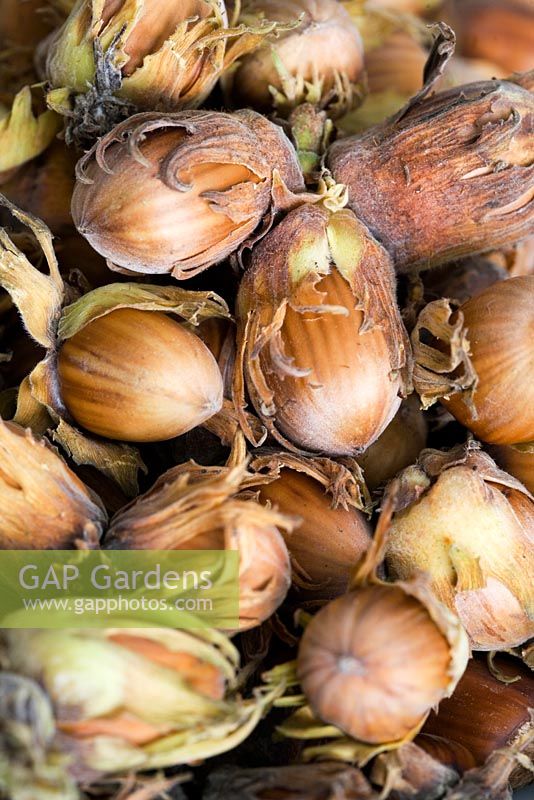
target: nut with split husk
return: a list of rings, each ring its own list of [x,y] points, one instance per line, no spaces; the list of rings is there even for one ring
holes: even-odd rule
[[[0,549],[24,550],[29,549],[68,549],[72,547],[96,547],[107,523],[107,515],[99,499],[69,468],[57,452],[46,440],[34,437],[30,431],[10,422],[0,420]]]
[[[437,706],[443,698],[451,695],[467,664],[469,653],[467,637],[457,617],[439,602],[422,576],[409,582],[387,583],[377,578],[376,571],[383,558],[391,515],[400,498],[393,489],[385,499],[373,543],[354,571],[349,592],[327,604],[307,624],[299,646],[297,662],[276,668],[270,673],[272,680],[285,674],[290,686],[300,685],[303,694],[291,694],[279,704],[301,706],[278,728],[285,735],[303,739],[331,739],[325,743],[307,748],[303,754],[307,758],[343,760],[363,765],[380,752],[396,749],[416,736],[432,708]]]
[[[382,433],[397,411],[410,380],[410,349],[396,302],[393,269],[387,253],[348,209],[330,211],[322,205],[305,205],[294,210],[253,249],[250,266],[242,280],[237,298],[238,348],[234,385],[234,403],[242,410],[245,405],[245,386],[256,412],[275,439],[290,450],[321,451],[330,455],[350,456],[362,452]],[[252,441],[253,433],[242,415],[242,427]]]
[[[525,444],[534,441],[534,387],[530,379],[534,366],[534,350],[532,346],[532,332],[534,328],[534,276],[522,276],[496,283],[473,297],[457,309],[446,299],[434,301],[423,309],[411,337],[415,355],[414,383],[425,409],[439,399],[452,415],[482,440],[497,445]]]
[[[533,728],[530,710],[534,704],[534,674],[520,661],[500,653],[489,665],[485,659],[478,657],[471,660],[452,697],[445,700],[441,703],[437,713],[432,713],[426,722],[423,733],[441,737],[468,750],[474,758],[473,766],[482,766],[495,750],[514,745],[520,737]],[[513,788],[517,788],[532,781],[531,772],[518,762],[510,777]],[[526,756],[534,754],[534,741],[524,751]]]
[[[153,113],[136,115],[105,136],[80,162],[72,204],[72,213],[75,224],[96,250],[109,259],[110,266],[143,273],[170,274],[179,279],[187,278],[224,259],[238,249],[273,210],[294,201],[293,192],[305,189],[295,150],[280,128],[251,110],[232,114],[207,111],[192,111],[165,115]]]
[[[0,281],[11,295],[32,338],[45,349],[46,355],[21,384],[15,420],[37,430],[54,429],[54,436],[70,453],[76,462],[95,466],[119,482],[127,494],[135,494],[137,471],[143,464],[135,448],[94,438],[84,431],[113,439],[134,442],[162,441],[179,435],[206,421],[220,410],[223,402],[223,380],[216,361],[206,345],[191,330],[203,320],[212,317],[229,318],[228,308],[221,298],[210,292],[189,292],[179,288],[131,283],[105,284],[70,303],[52,245],[50,232],[43,223],[15,208],[4,197],[3,202],[18,221],[29,227],[40,245],[48,263],[49,276],[36,269],[5,232],[1,232]]]
[[[229,467],[205,467],[189,462],[173,468],[161,476],[150,490],[114,516],[102,546],[114,549],[237,550],[239,554],[239,629],[244,630],[257,626],[270,617],[285,598],[291,582],[289,555],[280,531],[290,533],[299,520],[262,506],[247,489],[248,481],[244,462]]]
[[[261,451],[252,458],[250,469],[257,474],[260,501],[268,504],[285,514],[299,513],[300,523],[291,531],[282,531],[291,558],[292,580],[296,602],[313,600],[325,601],[344,593],[347,589],[352,570],[371,543],[371,529],[363,511],[369,503],[369,497],[357,463],[349,458],[336,462],[326,458],[305,458],[279,451]]]
[[[11,671],[39,682],[54,716],[48,720],[49,746],[63,755],[68,775],[79,782],[89,783],[106,778],[120,778],[121,774],[197,762],[220,754],[235,747],[249,735],[280,691],[280,686],[265,690],[259,686],[248,700],[236,693],[239,654],[226,637],[212,630],[189,632],[163,628],[108,627],[97,630],[10,630],[5,637],[5,659]],[[50,796],[40,793],[38,770],[35,766],[23,776],[34,793],[25,796],[41,800]],[[20,703],[16,710],[21,734],[30,726],[21,717],[25,707]],[[18,761],[14,758],[7,768],[7,775],[17,780]],[[33,731],[41,721],[41,714],[30,723]],[[1,686],[5,673],[0,673]]]
[[[443,26],[434,44],[425,71],[427,79],[423,90],[393,117],[363,134],[340,139],[331,146],[327,161],[335,180],[348,186],[350,207],[392,255],[397,270],[404,272],[426,269],[467,255],[508,246],[531,234],[534,215],[533,191],[532,187],[534,146],[532,119],[534,112],[534,93],[508,81],[490,81],[470,84],[429,96],[454,50],[454,39],[451,30]]]
[[[399,476],[403,489],[403,507],[393,518],[386,559],[390,573],[395,579],[406,580],[423,570],[429,577],[431,588],[439,599],[458,614],[475,650],[502,650],[516,646],[534,636],[534,591],[531,578],[534,568],[532,541],[534,533],[534,499],[516,479],[499,469],[489,456],[472,444],[457,447],[448,452],[424,450],[416,466],[407,469]]]
[[[327,108],[331,116],[339,115],[356,103],[360,96],[359,82],[363,76],[363,47],[360,35],[343,5],[336,0],[244,0],[240,18],[247,25],[258,25],[262,19],[275,20],[288,24],[289,29],[266,39],[262,46],[240,59],[236,68],[223,77],[227,95],[235,106],[249,106],[266,113],[274,108],[279,115],[285,115],[302,102],[309,102],[322,108]]]
[[[276,23],[260,21],[256,26],[229,27],[224,0],[188,0],[172,3],[160,0],[78,0],[64,24],[45,44],[41,55],[50,87],[49,102],[69,117],[69,135],[78,140],[93,141],[135,110],[175,111],[198,107],[205,101],[219,78],[236,60],[260,44],[265,35],[276,29]]]

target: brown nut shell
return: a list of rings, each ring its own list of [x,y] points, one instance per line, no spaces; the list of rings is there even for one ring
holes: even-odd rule
[[[221,409],[222,403],[222,379],[215,359],[201,340],[174,320],[158,312],[144,312],[133,309],[118,309],[91,322],[62,344],[58,357],[58,375],[62,400],[75,421],[88,430],[101,436],[126,441],[158,441],[173,438],[197,426]]]

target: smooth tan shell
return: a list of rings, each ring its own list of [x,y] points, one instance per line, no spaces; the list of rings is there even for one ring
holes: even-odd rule
[[[430,708],[441,700],[448,684],[451,654],[449,645],[423,604],[396,586],[376,585],[358,589],[331,602],[318,613],[308,625],[301,641],[298,656],[298,676],[303,689],[315,713],[324,721],[333,724],[360,741],[377,744],[401,740],[422,723]]]
[[[368,547],[371,540],[371,529],[363,513],[353,508],[332,508],[332,498],[316,480],[296,470],[284,469],[277,480],[261,487],[260,500],[269,501],[282,513],[299,515],[301,521],[294,531],[283,533],[296,573],[297,584],[303,580],[313,585],[304,587],[306,595],[311,594],[324,598],[335,597],[347,590],[351,571]]]
[[[63,344],[58,357],[58,373],[62,399],[76,422],[88,430],[105,437],[127,441],[158,441],[173,438],[197,426],[221,409],[222,401],[222,379],[215,359],[201,340],[172,319],[158,312],[144,312],[131,309],[118,309],[92,322]]]
[[[470,410],[463,395],[457,394],[442,402],[453,415],[479,438],[493,444],[516,444],[534,441],[534,320],[534,276],[524,276],[497,283],[461,306],[471,350],[471,360],[478,377],[478,384],[473,396],[477,417]]]
[[[277,426],[289,440],[304,448],[334,455],[353,455],[376,440],[392,419],[400,405],[400,377],[392,377],[387,341],[382,330],[377,327],[360,334],[364,314],[355,308],[355,298],[348,283],[336,269],[317,284],[318,292],[326,292],[328,304],[346,307],[347,315],[300,313],[288,308],[281,334],[286,355],[294,359],[295,367],[312,370],[306,377],[279,376],[268,357],[262,352],[261,360],[264,371],[269,373],[269,381],[275,396]]]

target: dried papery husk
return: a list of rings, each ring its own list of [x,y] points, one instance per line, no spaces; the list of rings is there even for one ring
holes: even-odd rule
[[[470,766],[482,766],[490,755],[496,750],[512,745],[533,726],[530,711],[534,704],[534,675],[521,661],[499,654],[494,663],[497,670],[493,675],[486,660],[478,657],[471,660],[452,697],[442,702],[437,713],[431,713],[422,732],[439,736],[465,747],[473,756],[475,763]],[[516,789],[532,781],[532,774],[518,763],[510,776],[511,785]],[[527,756],[534,756],[534,741],[524,751]]]
[[[420,735],[415,742],[407,742],[395,751],[381,754],[376,758],[372,765],[371,778],[373,784],[383,788],[383,794],[391,800],[439,800],[447,789],[458,783],[459,776],[457,771],[439,760],[418,745]]]
[[[415,363],[414,384],[425,409],[439,399],[452,415],[483,441],[500,445],[528,443],[534,440],[534,387],[529,379],[534,367],[534,350],[532,346],[532,332],[534,324],[534,275],[514,278],[494,284],[456,309],[446,298],[432,302],[422,310],[412,336]]]
[[[245,408],[245,386],[257,414],[275,439],[291,451],[322,451],[330,455],[354,455],[366,449],[390,423],[410,382],[410,350],[396,302],[393,270],[387,254],[351,212],[344,209],[332,212],[323,207],[306,205],[294,210],[253,249],[250,266],[241,282],[236,305],[238,350],[233,398],[237,408]],[[244,417],[241,423],[249,439],[254,440]]]
[[[150,490],[117,514],[112,520],[103,546],[112,549],[235,550],[239,551],[239,628],[244,630],[257,626],[270,617],[284,600],[290,585],[291,575],[288,551],[281,533],[291,531],[297,523],[297,519],[264,507],[249,493],[242,493],[246,486],[246,468],[244,462],[232,467],[205,467],[189,462],[173,468],[162,475]]]
[[[291,192],[304,190],[304,184],[295,151],[281,129],[254,112],[245,110],[231,114],[208,111],[181,112],[166,115],[153,113],[137,115],[117,127],[97,144],[80,162],[72,204],[72,213],[75,224],[96,250],[110,260],[110,267],[145,273],[170,274],[179,279],[191,277],[230,255],[250,236],[270,211],[295,200]]]
[[[107,515],[99,498],[71,471],[55,449],[45,440],[33,436],[31,431],[0,419],[0,549],[26,550],[31,549],[69,549],[73,547],[96,547],[107,523]]]
[[[31,86],[24,86],[14,97],[10,104],[0,103],[0,175],[5,174],[24,164],[43,153],[53,141],[61,128],[61,119],[53,110],[37,109],[34,101],[37,91],[33,93]]]
[[[480,255],[467,258],[455,263],[447,265],[425,273],[423,277],[426,298],[430,301],[440,298],[446,298],[461,304],[498,282],[504,280],[510,276],[505,267],[500,265],[491,255]]]
[[[392,512],[401,500],[399,484],[395,484],[385,498],[373,543],[354,570],[349,593],[326,604],[307,624],[299,648],[297,661],[275,668],[267,677],[274,681],[283,677],[292,693],[278,701],[278,705],[300,707],[278,729],[285,735],[302,739],[330,739],[326,743],[307,748],[303,756],[308,759],[330,759],[348,761],[362,766],[379,753],[394,750],[417,735],[432,707],[436,707],[443,698],[451,695],[467,664],[469,653],[467,637],[457,617],[437,600],[423,576],[409,582],[387,583],[378,579],[376,572],[383,559]]]
[[[0,710],[2,718],[2,728],[0,734],[0,791],[13,800],[81,800],[80,792],[68,772],[70,758],[55,747],[54,740],[55,728],[53,710],[50,700],[37,682],[4,669],[0,674]]]
[[[383,485],[394,477],[400,471],[416,461],[422,449],[426,446],[428,431],[428,426],[416,395],[412,395],[402,403],[395,417],[378,439],[358,458],[358,462],[363,471],[364,480],[369,489],[373,490]]]
[[[359,85],[363,71],[363,45],[359,32],[342,4],[335,0],[247,0],[243,3],[241,18],[245,25],[258,25],[262,19],[277,20],[288,25],[289,30],[268,38],[261,47],[240,59],[235,70],[230,71],[224,80],[227,95],[235,107],[250,106],[264,113],[274,108],[279,115],[285,115],[302,102],[309,102],[322,108],[328,108],[330,116],[335,116],[348,110],[359,100],[361,91]]]
[[[75,182],[75,167],[77,155],[62,142],[57,141],[52,143],[44,153],[21,168],[10,181],[2,184],[2,192],[12,203],[37,216],[46,224],[55,235],[62,236],[74,233],[74,227],[70,211],[71,200]]]
[[[326,600],[341,595],[347,590],[352,570],[369,546],[371,539],[371,528],[363,512],[370,499],[357,464],[346,458],[344,463],[338,463],[325,458],[306,459],[286,453],[269,451],[254,456],[249,469],[258,473],[259,500],[285,514],[299,513],[300,523],[294,530],[282,532],[290,555],[292,568],[292,582],[298,599]]]
[[[424,450],[415,466],[400,474],[404,507],[393,518],[387,552],[387,565],[392,578],[406,580],[423,570],[429,577],[430,585],[437,597],[459,616],[475,650],[502,650],[521,644],[534,635],[534,591],[530,577],[534,569],[532,538],[534,534],[534,500],[525,487],[510,475],[500,470],[489,456],[473,444],[456,447],[447,452]]]
[[[115,435],[140,436],[136,441],[164,438],[174,435],[162,417],[162,412],[170,416],[169,424],[176,425],[176,412],[168,406],[168,387],[159,382],[160,398],[165,398],[158,416],[153,410],[158,401],[154,396],[154,382],[146,387],[146,366],[143,362],[143,351],[135,353],[145,384],[129,375],[127,382],[134,391],[133,395],[125,393],[124,371],[131,359],[131,341],[122,340],[126,349],[118,363],[122,378],[115,381],[106,364],[90,353],[87,360],[100,381],[105,379],[107,388],[100,405],[95,397],[95,381],[91,382],[88,396],[76,392],[76,388],[86,391],[87,377],[83,362],[69,364],[66,360],[69,353],[74,359],[77,343],[84,342],[84,329],[93,324],[108,329],[107,315],[134,310],[139,313],[160,312],[152,328],[169,333],[168,323],[194,340],[196,351],[179,353],[181,363],[189,362],[190,373],[193,377],[192,389],[199,386],[192,372],[194,359],[200,353],[200,363],[216,383],[210,410],[213,414],[222,400],[222,379],[212,355],[202,342],[188,330],[211,316],[229,317],[228,307],[220,297],[210,292],[188,292],[179,288],[128,283],[107,285],[90,292],[67,306],[68,298],[53,248],[50,231],[41,221],[21,211],[0,195],[0,202],[9,209],[15,219],[30,229],[41,247],[49,269],[48,275],[36,269],[5,232],[1,233],[0,280],[15,302],[28,332],[48,353],[21,384],[15,421],[40,432],[53,428],[53,437],[77,463],[95,466],[118,483],[129,496],[137,494],[137,473],[144,465],[137,449],[122,443],[107,442],[90,436],[75,427],[62,397],[61,386],[67,386],[67,399],[75,415],[90,412],[85,422],[104,425],[106,410],[115,418]],[[104,340],[101,347],[117,361],[117,340]],[[133,434],[124,410],[138,419],[140,429]],[[153,378],[161,377],[162,364],[157,360],[150,363]],[[159,357],[165,347],[160,335],[158,341],[149,343]],[[176,314],[187,327],[182,328],[163,314]],[[175,399],[188,402],[183,393],[187,386],[177,387]],[[176,382],[172,364],[166,363],[167,374]],[[116,401],[117,393],[124,405],[118,414]],[[210,415],[204,406],[200,414],[205,419]],[[185,423],[196,424],[190,414]],[[146,349],[146,329],[141,342]],[[195,403],[196,389],[189,398]],[[141,392],[142,384],[148,391]]]
[[[377,800],[377,795],[361,771],[353,767],[333,762],[325,762],[316,764],[279,766],[250,769],[240,769],[236,767],[222,767],[209,775],[204,796],[206,800],[233,800],[236,796],[242,800],[266,800],[266,798],[284,798],[284,800],[324,800],[330,798],[337,800]]]
[[[398,114],[363,134],[340,139],[331,146],[327,162],[335,180],[348,186],[350,207],[391,254],[397,270],[403,272],[425,269],[476,253],[507,246],[531,233],[534,211],[532,184],[534,145],[531,129],[534,106],[534,94],[514,83],[503,81],[493,81],[470,84],[428,97],[454,50],[454,36],[449,28],[441,26],[425,69],[425,86]]]
[[[213,630],[199,630],[194,633],[164,628],[108,628],[97,630],[11,630],[7,636],[6,652],[10,669],[39,680],[53,706],[57,748],[71,756],[70,773],[74,779],[87,783],[110,776],[195,762],[226,752],[236,746],[250,734],[281,690],[280,686],[267,690],[259,686],[248,700],[235,694],[239,655],[227,638]]]
[[[534,10],[530,0],[474,0],[447,0],[439,13],[441,18],[454,29],[458,39],[458,49],[461,54],[471,58],[493,61],[508,73],[527,71],[534,68]]]
[[[49,103],[70,117],[69,135],[76,140],[93,141],[135,110],[175,111],[199,107],[204,102],[219,78],[235,61],[259,45],[265,36],[277,28],[276,23],[262,20],[255,26],[229,27],[224,0],[192,0],[170,4],[164,0],[78,0],[65,23],[46,44],[46,53],[41,55],[46,64],[46,76],[53,90],[49,94]]]
[[[501,468],[519,480],[528,490],[532,494],[534,494],[534,444],[526,444],[513,446],[509,445],[494,446],[487,449],[490,454]]]

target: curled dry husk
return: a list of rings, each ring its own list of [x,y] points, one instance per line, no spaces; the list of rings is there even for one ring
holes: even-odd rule
[[[524,734],[533,729],[530,709],[534,707],[534,674],[518,660],[499,655],[495,662],[487,663],[485,659],[475,658],[471,660],[452,697],[443,701],[437,713],[432,712],[422,732],[441,737],[468,750],[473,756],[473,766],[482,766],[495,750],[516,744]],[[510,782],[515,789],[532,782],[532,773],[518,762],[510,776]],[[534,740],[523,750],[526,756],[534,756]]]
[[[371,530],[363,512],[370,507],[370,498],[357,463],[349,457],[336,462],[326,458],[306,458],[285,452],[265,450],[254,455],[250,465],[259,489],[259,500],[286,514],[298,513],[301,522],[291,531],[282,531],[291,559],[292,584],[296,592],[296,600],[326,600],[341,595],[347,590],[352,570],[369,546],[371,539]]]
[[[30,762],[21,776],[19,768],[35,733],[46,725],[46,744],[65,765],[67,774],[77,781],[89,783],[104,777],[201,761],[228,751],[247,738],[281,690],[281,686],[259,687],[245,700],[237,692],[238,652],[224,635],[208,629],[193,633],[163,628],[108,628],[96,630],[11,630],[6,635],[6,653],[9,669],[18,674],[0,673],[0,698],[11,703],[22,752],[6,765],[7,778],[17,783],[23,778],[35,793],[27,796],[39,800],[52,796],[41,792],[38,769]],[[24,678],[32,679],[33,691],[40,696],[35,715],[26,716],[27,705],[16,701],[28,682]]]
[[[224,467],[204,467],[191,462],[174,467],[162,475],[150,490],[117,514],[112,520],[103,547],[115,549],[186,549],[237,550],[239,554],[239,629],[244,630],[257,626],[270,617],[284,600],[291,582],[289,555],[280,531],[288,533],[298,524],[298,519],[262,506],[249,491],[245,461],[242,454],[235,456],[237,463]]]
[[[534,636],[534,589],[531,578],[534,571],[534,499],[516,479],[499,469],[491,458],[474,443],[444,452],[429,450],[423,451],[416,466],[406,469],[399,477],[402,489],[402,505],[393,520],[387,551],[387,566],[395,579],[406,580],[421,571],[428,574],[431,588],[439,599],[458,615],[470,637],[473,648],[479,650],[501,650],[516,646]]]
[[[251,769],[241,769],[234,767],[224,767],[217,770],[209,776],[204,796],[205,800],[233,800],[237,797],[241,800],[263,800],[268,797],[283,798],[287,800],[342,800],[378,800],[378,796],[362,773],[358,769],[332,762],[303,765],[298,764],[279,767],[270,767]]]
[[[107,515],[99,498],[78,479],[55,450],[46,440],[33,436],[31,432],[15,424],[0,419],[0,549],[68,549],[75,546],[88,547],[97,546],[107,522]]]
[[[508,74],[525,71],[534,68],[534,10],[530,0],[457,0],[448,0],[440,11],[440,18],[452,26],[457,36],[459,50],[463,55],[473,58],[490,60],[502,67]]]
[[[170,323],[162,314],[174,314],[189,325],[195,326],[210,316],[229,317],[228,308],[221,298],[210,292],[190,292],[177,288],[128,283],[106,285],[87,294],[70,304],[53,248],[50,231],[40,220],[22,212],[0,196],[1,203],[9,209],[16,220],[29,228],[42,248],[49,270],[49,275],[37,270],[16,246],[4,230],[0,229],[0,283],[10,294],[20,313],[27,331],[37,343],[46,350],[46,355],[20,387],[15,421],[38,432],[54,428],[53,438],[62,445],[77,463],[93,465],[118,482],[128,495],[137,494],[137,471],[144,466],[137,449],[123,444],[106,442],[90,436],[76,428],[62,396],[60,376],[58,370],[58,353],[66,346],[71,352],[88,326],[114,314],[124,314],[126,310],[140,312],[163,312],[157,316]],[[119,425],[128,420],[128,414],[136,411],[134,406],[142,401],[144,412],[136,418],[148,426],[152,424],[149,406],[158,403],[157,397],[150,396],[154,386],[142,393],[127,368],[132,362],[131,346],[126,342],[127,351],[118,362],[120,380],[113,380],[114,374],[96,373],[92,393],[78,397],[79,403],[93,402],[99,407],[93,395],[99,380],[103,380],[107,392],[111,381],[115,392],[122,393],[120,413],[115,406],[113,393],[103,393],[102,402]],[[171,373],[173,364],[149,363],[159,380],[155,384],[166,398],[167,389],[161,371]],[[132,364],[147,373],[140,344],[135,350],[137,362]],[[76,373],[86,383],[83,358]],[[113,349],[116,342],[108,337],[103,344]],[[203,343],[198,340],[208,358],[213,358]],[[220,392],[222,401],[222,381],[217,371]],[[90,362],[99,360],[93,352]],[[164,438],[159,429],[157,438]],[[127,337],[122,335],[122,346]],[[133,403],[127,414],[128,403]],[[159,353],[157,341],[154,350]]]
[[[241,12],[243,24],[257,26],[265,18],[286,23],[288,29],[280,34],[276,32],[263,43],[261,47],[240,59],[235,69],[230,71],[224,78],[225,91],[235,106],[249,106],[265,112],[274,108],[278,114],[285,115],[302,102],[309,102],[322,108],[327,108],[331,117],[345,112],[357,102],[361,94],[359,83],[363,70],[363,46],[359,32],[343,5],[336,0],[245,0]]]
[[[363,134],[342,139],[331,146],[327,162],[335,180],[348,186],[350,207],[389,251],[399,271],[421,270],[485,250],[504,247],[531,233],[534,217],[533,189],[534,161],[534,138],[532,134],[534,93],[513,83],[504,81],[479,82],[429,96],[454,50],[454,34],[442,24],[426,65],[424,88],[392,118]]]
[[[132,117],[99,141],[79,162],[77,185],[72,200],[72,213],[75,224],[96,250],[108,258],[110,267],[145,273],[170,273],[178,279],[188,278],[227,257],[249,238],[267,215],[297,200],[291,192],[305,189],[295,150],[281,129],[253,111],[241,111],[231,114],[203,110],[170,114],[145,113]]]
[[[304,757],[308,759],[334,759],[363,765],[379,753],[396,749],[417,735],[432,708],[453,692],[467,664],[469,653],[467,637],[457,617],[438,601],[423,576],[407,582],[387,583],[376,578],[376,571],[383,558],[392,513],[399,499],[393,488],[384,503],[373,543],[355,570],[349,592],[326,605],[308,623],[300,643],[297,661],[275,668],[267,677],[275,682],[283,675],[294,693],[300,684],[302,694],[289,694],[278,702],[281,706],[300,706],[278,729],[285,735],[301,739],[328,739],[327,743],[305,748]]]
[[[160,0],[78,0],[65,23],[46,43],[44,58],[47,79],[53,89],[48,96],[50,104],[72,118],[70,130],[72,137],[93,140],[136,110],[174,111],[199,107],[204,102],[222,73],[238,59],[259,45],[265,36],[277,28],[276,23],[262,20],[252,26],[229,27],[224,0],[190,0],[172,3]]]
[[[416,395],[412,395],[401,403],[399,410],[392,421],[378,439],[358,458],[358,462],[363,471],[365,482],[369,489],[373,490],[385,484],[404,468],[415,462],[422,449],[426,446],[428,430],[428,426]]]
[[[534,323],[534,276],[523,276],[496,283],[474,297],[457,309],[445,298],[430,303],[422,311],[412,335],[415,362],[414,383],[425,409],[439,399],[456,418],[479,438],[493,444],[515,444],[528,443],[534,441],[534,388],[531,378],[534,368],[534,350],[532,346],[532,330]]]
[[[502,469],[512,475],[517,479],[527,488],[530,493],[534,495],[534,443],[529,444],[510,446],[505,445],[499,446],[495,446],[488,448],[491,455]]]
[[[234,402],[241,411],[245,406],[245,387],[258,415],[273,437],[291,451],[321,451],[333,455],[354,455],[366,449],[390,423],[410,382],[411,353],[396,301],[393,268],[386,252],[348,209],[330,211],[323,206],[305,205],[294,210],[253,249],[250,266],[242,280],[237,298],[238,346],[234,384]],[[242,414],[242,426],[250,441],[254,440],[253,432]]]
[[[34,104],[34,97],[30,86],[24,86],[8,104],[0,101],[0,184],[5,173],[9,177],[12,171],[44,152],[54,139],[61,128],[61,119],[53,110],[36,110]]]

